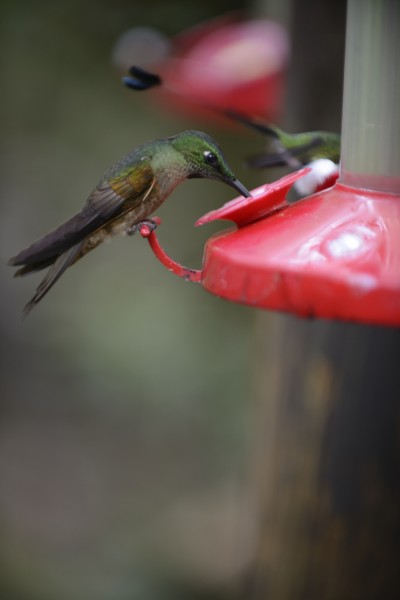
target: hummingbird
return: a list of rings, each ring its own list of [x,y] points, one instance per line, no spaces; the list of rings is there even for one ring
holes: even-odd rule
[[[248,166],[261,167],[288,166],[298,169],[314,161],[322,158],[331,160],[335,164],[339,164],[340,154],[340,134],[323,131],[315,131],[291,134],[285,132],[277,126],[264,122],[256,118],[241,114],[231,110],[225,110],[224,114],[237,121],[268,136],[271,140],[274,152],[258,155],[247,160]]]
[[[102,177],[86,201],[81,211],[10,259],[8,265],[20,267],[13,276],[21,276],[50,267],[48,271],[24,309],[25,316],[40,301],[68,268],[104,241],[116,234],[132,235],[165,200],[182,181],[192,178],[202,178],[219,180],[229,185],[245,197],[251,197],[250,193],[232,172],[219,146],[208,134],[198,131],[189,130],[174,136],[151,141],[140,146],[111,166]]]

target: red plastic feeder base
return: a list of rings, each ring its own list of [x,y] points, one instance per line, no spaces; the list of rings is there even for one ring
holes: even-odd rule
[[[304,175],[305,169],[272,184],[253,191],[254,196],[246,200],[239,198],[200,219],[198,225],[217,219],[228,219],[237,223],[238,229],[213,236],[207,243],[201,280],[205,288],[212,293],[230,300],[263,308],[291,312],[304,317],[320,317],[396,326],[400,326],[400,197],[394,194],[373,192],[338,184],[331,188],[291,205],[282,199],[295,179]]]

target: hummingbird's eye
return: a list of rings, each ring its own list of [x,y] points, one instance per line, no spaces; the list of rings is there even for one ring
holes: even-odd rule
[[[206,150],[208,151],[204,151],[204,156],[207,163],[212,166],[216,166],[218,163],[218,157],[213,152]]]

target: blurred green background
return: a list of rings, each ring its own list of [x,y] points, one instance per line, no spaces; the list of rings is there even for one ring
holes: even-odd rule
[[[246,170],[242,157],[262,150],[265,140],[251,132],[174,114],[152,101],[152,94],[136,94],[123,87],[112,56],[118,38],[128,29],[138,26],[156,27],[169,37],[205,20],[239,8],[249,14],[276,16],[288,23],[295,6],[299,24],[293,41],[322,39],[328,52],[316,51],[311,42],[293,56],[285,118],[293,130],[325,127],[340,130],[341,62],[336,50],[343,47],[343,2],[309,2],[310,20],[296,2],[227,0],[179,1],[37,2],[0,1],[2,74],[1,203],[1,335],[2,343],[0,449],[0,596],[12,600],[232,598],[252,559],[257,515],[256,479],[263,433],[256,399],[268,383],[263,358],[256,364],[274,317],[212,297],[200,287],[173,276],[160,266],[141,237],[117,238],[97,249],[67,273],[26,321],[21,322],[22,309],[40,279],[40,275],[14,280],[6,259],[79,210],[105,169],[140,143],[191,128],[204,130],[217,138],[238,178],[250,189],[274,175]],[[164,247],[176,259],[189,267],[200,267],[205,240],[222,225],[194,229],[196,218],[232,198],[232,190],[218,182],[191,180],[181,185],[158,212],[164,222],[157,232]],[[289,377],[282,363],[280,377]]]
[[[21,311],[40,279],[39,275],[15,281],[6,262],[9,257],[80,209],[106,167],[144,141],[192,128],[205,129],[218,139],[238,177],[249,187],[262,183],[266,176],[249,172],[242,165],[243,154],[253,149],[255,136],[164,112],[148,95],[135,94],[123,87],[111,56],[118,37],[127,29],[139,25],[154,26],[171,36],[200,21],[246,5],[245,1],[105,2],[27,2],[1,1],[2,94],[1,253],[1,334],[2,344],[0,446],[0,596],[10,599],[103,599],[193,597],[195,589],[212,590],[233,579],[247,561],[246,484],[252,397],[249,393],[254,311],[212,297],[199,286],[177,279],[160,266],[141,237],[116,239],[95,251],[65,276],[27,320],[21,323]],[[200,267],[204,241],[216,228],[193,229],[196,218],[232,198],[232,190],[216,182],[190,181],[180,186],[159,212],[163,222],[158,235],[170,254],[187,266]]]

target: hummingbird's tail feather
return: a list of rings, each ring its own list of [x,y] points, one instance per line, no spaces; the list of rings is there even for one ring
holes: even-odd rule
[[[79,240],[71,240],[71,234],[73,229],[76,236],[76,217],[73,217],[26,248],[10,259],[7,263],[12,266],[25,265],[33,265],[44,262],[52,262],[62,253]]]
[[[85,207],[81,212],[75,215],[63,223],[58,227],[23,250],[9,260],[8,264],[12,266],[35,265],[43,263],[44,267],[56,260],[58,256],[62,254],[79,242],[90,233],[103,225],[109,214],[103,214],[92,210],[91,207]],[[123,200],[115,204],[109,211],[110,219],[119,207]],[[107,195],[112,199],[115,195],[114,193]],[[35,266],[33,270],[39,270]]]
[[[53,264],[55,259],[52,258],[45,261],[39,262],[39,261],[35,263],[31,264],[25,265],[20,268],[14,273],[14,277],[25,276],[37,272],[46,268]]]
[[[70,265],[76,260],[80,253],[83,242],[80,242],[59,256],[51,267],[46,275],[37,288],[34,295],[31,299],[25,306],[23,312],[26,317],[29,313],[48,292]]]

